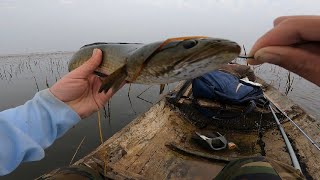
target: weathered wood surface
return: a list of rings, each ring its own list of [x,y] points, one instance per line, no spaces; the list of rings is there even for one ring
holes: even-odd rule
[[[169,106],[163,100],[152,108],[110,139],[94,153],[86,157],[95,157],[99,159],[107,158],[108,174],[116,174],[119,172],[133,173],[141,178],[152,179],[166,179],[181,178],[185,179],[192,178],[211,179],[220,171],[224,164],[182,155],[172,151],[165,146],[167,143],[174,142],[186,146],[190,146],[190,135],[197,129],[181,117],[181,112],[173,109]],[[320,177],[320,159],[320,155],[318,151],[290,122],[283,123],[283,125],[296,150],[301,163],[307,176],[316,177]],[[279,108],[288,113],[290,117],[319,143],[319,122],[307,114],[299,107],[271,86],[266,86],[265,95]],[[264,152],[268,156],[291,165],[291,160],[287,152],[285,144],[282,137],[277,128],[273,128],[265,132],[262,137],[264,144]],[[261,152],[261,148],[257,145],[258,135],[254,133],[242,133],[229,131],[225,132],[228,140],[236,142],[242,152],[229,152],[225,153],[217,152],[215,154],[228,157],[232,156],[251,155]],[[184,95],[185,96],[190,96],[190,87]],[[122,151],[121,155],[114,156],[116,151]],[[206,151],[201,148],[196,151]],[[214,131],[214,126],[210,128]]]
[[[252,156],[262,152],[267,156],[291,165],[291,160],[287,152],[285,144],[281,135],[276,126],[264,131],[260,140],[258,131],[241,131],[218,128],[214,126],[207,126],[205,130],[201,130],[194,126],[186,114],[174,106],[163,99],[152,107],[149,111],[141,115],[120,131],[114,135],[90,154],[75,163],[85,165],[94,169],[105,175],[106,178],[117,179],[212,179],[219,173],[226,163],[225,161],[216,161],[209,158],[196,157],[185,153],[180,153],[167,147],[168,144],[174,143],[192,152],[197,152],[204,157],[221,157],[224,159],[232,159],[245,156]],[[308,177],[317,179],[320,175],[320,152],[289,122],[285,122],[283,125],[296,150],[304,170],[304,174]],[[287,112],[289,116],[311,136],[318,142],[320,141],[318,132],[320,128],[318,121],[308,115],[299,107],[272,87],[266,86],[265,95],[279,108]],[[205,149],[194,143],[190,138],[196,131],[218,131],[226,136],[228,140],[238,145],[238,149],[215,152]],[[182,95],[189,96],[191,88],[187,88],[187,92]],[[264,146],[258,143],[258,140],[262,141]],[[184,100],[178,102],[183,104]]]
[[[166,104],[164,100],[153,106],[148,112],[138,118],[126,127],[109,139],[95,151],[76,163],[77,164],[85,163],[87,165],[97,167],[96,162],[100,163],[100,171],[104,171],[104,160],[106,163],[106,176],[115,178],[152,179],[174,179],[178,178],[187,179],[211,179],[215,177],[220,170],[224,167],[225,163],[211,161],[203,158],[196,158],[178,153],[165,146],[169,143],[175,143],[197,152],[202,152],[208,154],[212,154],[224,157],[230,157],[234,158],[242,156],[248,156],[255,155],[260,152],[260,148],[256,144],[257,138],[256,133],[246,133],[240,134],[236,132],[226,134],[227,139],[234,142],[239,145],[240,150],[216,152],[211,152],[194,145],[191,140],[191,135],[195,132],[196,128],[181,117],[179,112]]]
[[[117,179],[123,179],[127,178],[138,179],[211,179],[215,177],[225,165],[225,162],[209,160],[206,158],[200,158],[179,153],[170,149],[166,145],[174,143],[191,151],[195,152],[199,152],[207,156],[216,156],[228,159],[234,159],[239,157],[256,155],[262,151],[256,142],[258,138],[256,131],[251,133],[224,131],[212,126],[207,128],[206,131],[218,131],[226,136],[228,140],[238,144],[238,149],[215,152],[205,149],[194,143],[191,138],[195,131],[201,131],[191,124],[188,120],[184,119],[180,111],[168,103],[164,99],[155,105],[147,112],[136,119],[109,139],[102,145],[89,155],[74,164],[84,164],[95,169],[105,174],[106,177]],[[189,88],[183,95],[190,95],[191,88]]]
[[[78,162],[76,163],[87,162],[91,161],[95,164],[95,160],[89,160],[93,157],[106,162],[107,170],[107,176],[115,177],[120,172],[130,172],[136,175],[134,176],[126,174],[133,178],[140,176],[147,179],[168,179],[181,176],[186,177],[186,173],[195,173],[194,177],[198,176],[208,175],[204,178],[211,178],[223,168],[224,164],[217,164],[181,156],[176,156],[176,153],[167,148],[165,145],[170,142],[183,143],[186,139],[185,134],[194,130],[193,126],[180,119],[172,109],[165,105],[164,100],[155,105],[146,113],[140,117],[109,139],[101,146],[97,150]]]

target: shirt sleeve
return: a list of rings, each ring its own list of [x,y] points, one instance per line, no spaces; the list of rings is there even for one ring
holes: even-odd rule
[[[54,141],[56,139],[60,137],[68,130],[80,121],[79,115],[68,106],[57,98],[47,89],[45,89],[37,93],[34,98],[28,101],[23,105],[0,112],[0,175],[6,175],[15,169],[21,162],[30,161],[34,161],[42,159],[44,156],[44,149],[51,145]]]

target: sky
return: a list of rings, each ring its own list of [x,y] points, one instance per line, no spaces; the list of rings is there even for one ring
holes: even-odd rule
[[[202,35],[233,40],[250,49],[256,40],[273,26],[273,19],[279,16],[305,14],[320,15],[320,1],[313,0],[89,0],[19,0],[0,0],[0,55],[13,54],[20,54],[40,52],[71,51],[75,51],[85,44],[96,42],[138,42],[147,43],[166,39],[171,37],[197,35]]]

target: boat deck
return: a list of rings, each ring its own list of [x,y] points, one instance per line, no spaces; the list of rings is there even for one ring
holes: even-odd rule
[[[272,117],[268,111],[260,111],[245,120],[252,124],[259,121],[270,125],[259,130],[259,127],[248,129],[233,129],[232,127],[224,128],[219,124],[210,123],[205,125],[201,125],[202,117],[197,114],[194,108],[184,108],[191,106],[188,98],[182,98],[190,95],[191,87],[187,87],[184,93],[174,104],[166,98],[164,98],[152,107],[145,113],[141,115],[120,131],[114,135],[90,154],[75,163],[85,165],[98,171],[107,178],[112,179],[212,179],[218,174],[228,161],[238,158],[250,156],[263,155],[270,157],[288,164],[292,163],[281,135],[276,126],[269,121],[273,121]],[[315,178],[320,177],[320,153],[291,123],[284,120],[283,126],[295,149],[306,178]],[[276,106],[284,111],[301,127],[312,137],[318,142],[320,141],[319,136],[320,123],[308,115],[299,107],[272,87],[265,85],[265,94]],[[239,147],[233,150],[211,151],[200,146],[193,141],[192,136],[196,131],[217,131],[226,136],[227,140],[235,143]]]

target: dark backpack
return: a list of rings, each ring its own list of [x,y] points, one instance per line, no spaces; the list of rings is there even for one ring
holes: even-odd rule
[[[217,70],[194,79],[192,83],[193,98],[202,98],[219,101],[224,104],[239,105],[244,106],[244,111],[240,115],[239,113],[228,116],[224,116],[215,111],[205,108],[198,107],[201,113],[209,117],[224,118],[230,118],[246,114],[252,111],[257,105],[257,103],[266,103],[263,93],[261,88],[247,83],[228,73]]]

